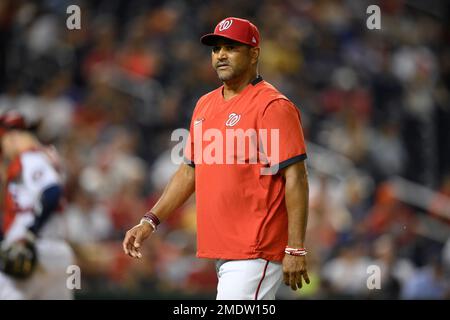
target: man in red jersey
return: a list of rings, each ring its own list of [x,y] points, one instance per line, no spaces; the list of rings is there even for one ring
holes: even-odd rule
[[[140,248],[142,241],[148,237],[167,216],[186,201],[192,193],[196,192],[197,210],[197,257],[216,259],[217,263],[218,286],[217,299],[273,299],[282,280],[294,290],[302,287],[302,281],[309,282],[306,266],[306,250],[304,245],[308,212],[308,182],[305,162],[306,152],[299,111],[286,97],[259,76],[257,70],[260,51],[260,38],[258,28],[247,20],[231,17],[223,20],[217,25],[213,33],[202,36],[201,43],[212,47],[212,65],[224,85],[198,99],[192,118],[189,137],[185,152],[186,163],[181,165],[168,184],[157,204],[141,219],[140,223],[128,231],[123,242],[123,248],[126,254],[136,258],[141,258]],[[243,135],[248,144],[236,142]]]

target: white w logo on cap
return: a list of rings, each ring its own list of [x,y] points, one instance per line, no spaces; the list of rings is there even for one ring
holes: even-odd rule
[[[224,20],[219,23],[219,31],[223,31],[229,29],[231,26],[233,22],[233,20],[231,19],[227,20]]]

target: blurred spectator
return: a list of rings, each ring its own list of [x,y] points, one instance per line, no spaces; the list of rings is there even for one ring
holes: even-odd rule
[[[365,250],[361,244],[355,243],[344,243],[338,250],[337,256],[324,264],[322,270],[322,281],[326,282],[329,286],[329,298],[352,298],[363,297],[368,292],[366,283],[368,275],[367,270],[368,266],[372,264],[371,259],[366,255]]]
[[[379,237],[374,244],[374,255],[375,257],[374,264],[380,268],[381,276],[381,288],[378,298],[389,299],[400,299],[400,289],[415,276],[415,270],[414,266],[410,260],[399,257],[394,242],[393,236],[386,234]]]
[[[432,263],[416,272],[410,280],[406,283],[402,292],[402,299],[449,299],[449,286],[448,279],[445,275],[442,263],[437,259],[433,259]]]
[[[79,189],[72,202],[66,210],[66,218],[68,227],[68,241],[75,245],[80,244],[86,244],[98,242],[109,239],[113,231],[111,222],[107,208],[96,201],[93,195],[81,189]]]

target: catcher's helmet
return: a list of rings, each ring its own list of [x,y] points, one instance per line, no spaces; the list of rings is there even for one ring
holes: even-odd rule
[[[28,278],[32,274],[36,267],[37,263],[37,254],[34,242],[23,240],[15,242],[6,248],[0,250],[0,270],[4,273],[18,279],[24,279]]]

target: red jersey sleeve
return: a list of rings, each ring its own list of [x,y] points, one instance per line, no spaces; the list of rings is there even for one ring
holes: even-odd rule
[[[296,108],[294,104],[288,100],[282,99],[278,99],[273,101],[267,106],[262,114],[260,123],[261,128],[265,134],[260,135],[261,139],[262,152],[267,158],[268,163],[274,173],[296,162],[306,159],[306,149],[302,127],[300,111]]]

